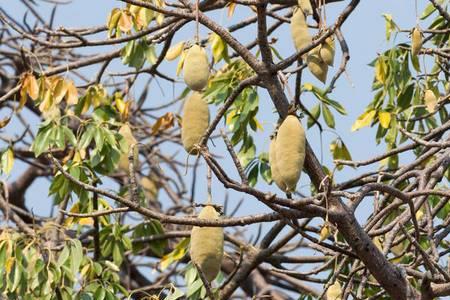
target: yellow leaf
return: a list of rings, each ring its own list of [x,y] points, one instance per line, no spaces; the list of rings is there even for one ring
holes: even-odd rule
[[[76,87],[73,81],[69,81],[68,83],[67,81],[67,88],[66,99],[67,105],[76,105],[78,102],[78,92]]]
[[[422,42],[423,44],[422,38],[422,34],[419,28],[417,27],[416,27],[412,30],[411,39],[412,37],[411,46],[411,54],[414,56],[418,55],[422,47]]]
[[[184,50],[181,55],[181,57],[178,63],[176,71],[176,75],[178,76],[183,68],[185,58],[186,54],[186,53]]]
[[[328,300],[341,300],[342,288],[339,282],[337,280],[334,284],[329,287],[326,293],[327,299]]]
[[[1,162],[2,170],[5,174],[10,174],[14,164],[14,153],[12,149],[10,148],[9,148],[2,154],[1,158]]]
[[[109,14],[107,20],[107,27],[110,29],[112,29],[116,27],[120,16],[120,9],[116,8],[114,8]]]
[[[424,97],[424,101],[428,112],[432,113],[436,110],[436,106],[438,102],[438,100],[436,96],[432,90],[428,89],[425,92]]]
[[[80,274],[82,278],[85,277],[89,270],[91,266],[90,264],[87,264],[81,269]]]
[[[213,33],[210,38],[212,51],[214,60],[214,62],[218,62],[222,57],[222,54],[226,47],[226,43],[224,42],[220,36],[215,33]]]
[[[0,129],[5,127],[10,121],[12,117],[13,116],[10,116],[5,118],[1,120],[0,121]]]
[[[36,100],[39,96],[39,86],[36,79],[32,73],[29,72],[22,75],[21,82],[20,98],[19,102],[19,106],[18,110],[20,110],[25,104],[27,100],[27,94],[32,100]]]
[[[173,113],[169,112],[162,116],[163,117],[158,118],[154,125],[152,127],[152,135],[154,135],[166,129],[173,127],[174,123],[174,118],[175,120]]]
[[[387,112],[383,111],[385,112],[379,112],[378,116],[381,126],[386,129],[390,127],[389,126],[391,119],[391,113]]]
[[[39,110],[42,112],[48,111],[51,107],[53,103],[53,100],[52,93],[50,89],[47,89],[44,95],[44,99],[43,100],[39,106]]]
[[[158,15],[157,13],[156,21],[158,25],[161,25],[163,22],[165,17],[164,14],[159,13]]]
[[[126,11],[122,11],[117,25],[121,31],[127,33],[131,31],[132,27],[132,19],[131,15],[127,12]]]
[[[182,240],[176,245],[174,250],[163,257],[160,262],[160,267],[163,272],[168,266],[174,262],[183,258],[187,251],[189,243],[189,238],[185,238]]]
[[[53,90],[54,102],[55,104],[59,104],[66,94],[68,90],[68,85],[65,81],[64,79],[58,79]]]
[[[26,103],[27,99],[27,93],[23,88],[20,92],[19,108],[18,106],[17,111],[19,111],[23,108]]]
[[[165,59],[169,61],[171,61],[175,59],[182,54],[184,47],[185,42],[180,42],[170,48],[167,52],[165,56]]]
[[[422,208],[418,210],[415,215],[417,221],[419,221],[423,218],[424,214],[423,210]]]
[[[377,237],[373,238],[373,241],[375,245],[378,249],[378,250],[383,251],[383,247],[379,236],[375,236]]]
[[[375,76],[378,81],[382,83],[385,83],[386,77],[386,71],[387,67],[383,57],[380,56],[377,61],[375,65]]]
[[[28,79],[29,77],[28,90],[28,94],[32,100],[36,100],[38,98],[39,94],[39,87],[36,78],[31,74],[29,74]]]
[[[233,2],[229,4],[228,9],[227,15],[230,19],[233,15],[236,7],[236,4],[237,3]]]
[[[256,125],[257,129],[260,129],[262,132],[264,129],[263,127],[256,118],[255,116],[253,119]]]
[[[320,232],[319,242],[321,242],[327,239],[331,234],[330,228],[328,223],[325,223],[322,228]]]
[[[149,23],[150,23],[154,16],[154,14],[152,10],[142,7],[139,11],[137,15],[137,19],[139,24],[141,27],[147,27]]]
[[[359,129],[369,125],[375,116],[376,115],[376,111],[375,110],[365,111],[362,115],[361,114],[352,126],[351,130],[354,131],[359,130]]]
[[[78,218],[78,224],[80,225],[93,226],[94,222],[93,218],[89,217],[87,218]]]
[[[36,79],[32,73],[26,73],[22,80],[22,89],[24,89],[28,95],[32,100],[36,100],[38,98],[39,94],[39,87]]]
[[[15,261],[15,258],[13,257],[9,257],[6,261],[5,266],[6,274],[12,273],[11,272],[11,271]]]

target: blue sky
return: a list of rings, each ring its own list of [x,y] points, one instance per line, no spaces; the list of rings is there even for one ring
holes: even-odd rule
[[[402,0],[366,0],[361,2],[342,29],[350,49],[351,58],[347,70],[348,76],[342,76],[337,83],[337,87],[330,97],[343,104],[349,113],[343,118],[336,113],[336,131],[343,139],[355,160],[366,159],[384,151],[384,145],[378,146],[374,143],[375,130],[368,127],[356,132],[350,130],[352,124],[372,99],[371,85],[373,76],[373,69],[367,64],[390,45],[385,42],[385,25],[382,13],[392,14],[396,23],[403,29],[409,29],[416,25],[416,15],[414,1]],[[125,5],[118,1],[98,1],[75,0],[72,4],[62,6],[57,10],[55,26],[78,27],[85,27],[105,24],[109,11],[114,7],[120,7]],[[273,112],[273,105],[265,92],[260,89],[260,111],[257,117],[264,127],[264,131],[256,134],[257,153],[268,150],[268,138],[278,118]],[[47,195],[48,181],[39,179],[27,193],[28,204],[35,213],[46,215],[51,211]],[[332,169],[332,159],[328,149],[330,141],[336,137],[334,133],[325,131],[321,141],[317,128],[307,131],[307,137],[320,159],[323,148],[323,163]],[[239,216],[268,210],[264,206],[251,197],[228,191],[232,208],[243,196],[245,201],[238,213]],[[163,94],[155,84],[152,88],[152,92],[145,105],[152,106],[171,100],[173,85],[160,81],[163,91],[170,91]],[[291,55],[294,50],[290,36],[289,27],[285,26],[275,34],[278,39],[276,46],[282,55]],[[0,0],[0,6],[10,14],[21,16],[24,10],[18,0]],[[206,197],[206,183],[204,166],[200,168],[196,194],[199,197],[195,201],[202,202]],[[238,13],[230,20],[223,11],[213,15],[214,19],[224,25],[233,23],[252,12],[248,10]],[[349,0],[342,3],[332,4],[327,7],[327,16],[329,21],[333,21]],[[175,36],[174,42],[193,39],[193,24],[190,24]],[[254,26],[238,33],[237,37],[241,42],[250,41],[256,36],[256,30]],[[350,168],[346,168],[335,175],[338,182],[355,176],[365,168],[356,171]],[[218,203],[222,203],[224,198],[224,188],[214,179],[213,198]],[[370,201],[367,200],[358,212],[359,218],[362,222],[370,211]],[[180,160],[184,161],[185,155],[181,147],[176,149],[172,144],[162,149],[172,153],[179,151]],[[217,141],[214,148],[210,143],[212,152],[219,154],[226,154],[222,141]],[[173,75],[176,62],[163,64],[161,70],[165,73]],[[274,185],[270,186],[261,180],[257,188],[280,193]],[[309,180],[304,173],[298,188],[307,193]],[[301,100],[309,107],[318,101],[309,93]],[[12,180],[24,172],[23,164],[17,163],[12,175]],[[141,79],[131,92],[137,95],[149,77]],[[230,159],[226,158],[223,166],[237,178]],[[311,82],[320,87],[324,87],[306,72],[303,82]],[[107,51],[112,47],[82,49],[86,53]],[[106,73],[124,69],[117,61]],[[419,14],[429,1],[419,0]],[[51,6],[48,4],[40,4],[48,16]],[[181,83],[175,86],[175,91],[181,91],[185,86]],[[337,67],[340,62],[340,52],[338,50],[335,63]],[[85,73],[91,77],[95,75],[90,67]],[[407,40],[407,34],[401,34],[397,40]],[[202,37],[206,37],[207,32],[206,28],[201,28]],[[329,72],[330,79],[337,68],[332,68]],[[96,39],[105,38],[104,34],[95,36]],[[211,107],[212,117],[216,109]],[[38,124],[35,117],[32,122]],[[160,201],[167,201],[165,196]],[[379,166],[371,165],[372,169]],[[170,110],[176,110],[172,106]],[[250,229],[250,233],[255,231]]]

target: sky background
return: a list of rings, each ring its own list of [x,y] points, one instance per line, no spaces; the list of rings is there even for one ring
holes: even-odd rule
[[[401,29],[410,29],[416,25],[415,2],[410,0],[363,0],[342,27],[343,34],[349,46],[351,58],[347,67],[348,77],[344,75],[338,80],[336,88],[330,97],[338,101],[346,108],[348,115],[343,117],[333,111],[336,119],[336,132],[340,135],[350,151],[354,160],[363,160],[384,152],[385,146],[375,144],[375,129],[366,127],[356,132],[351,132],[352,124],[372,99],[371,85],[373,78],[373,68],[367,65],[380,53],[392,46],[392,42],[388,44],[385,38],[385,23],[382,13],[391,14]],[[85,27],[105,24],[109,12],[115,7],[124,7],[120,1],[92,0],[75,0],[71,4],[59,6],[53,26],[78,27]],[[260,99],[260,106],[257,118],[263,125],[264,131],[256,133],[255,140],[258,154],[268,150],[269,136],[272,132],[278,116],[273,113],[274,106],[265,92],[258,88]],[[48,199],[48,181],[44,179],[35,182],[27,192],[27,204],[37,215],[48,215],[51,208]],[[324,132],[321,140],[317,126],[307,131],[307,137],[318,157],[323,157],[323,163],[332,170],[333,164],[329,149],[329,142],[337,137],[334,132]],[[251,197],[228,191],[230,211],[243,196],[245,201],[236,215],[245,215],[269,211],[266,207]],[[144,107],[151,107],[169,101],[173,98],[173,86],[159,79],[163,92],[153,81],[151,90]],[[279,38],[275,46],[282,56],[286,57],[295,51],[290,35],[289,27],[285,26],[275,32],[274,37]],[[230,25],[254,13],[238,5],[235,15],[230,19],[226,17],[226,11],[216,13],[210,16],[217,22],[223,25]],[[23,16],[23,5],[18,0],[0,0],[0,6],[11,15]],[[205,167],[201,166],[198,173],[196,201],[203,202],[206,198],[206,184]],[[368,170],[378,168],[376,164],[369,167],[356,170],[347,167],[335,174],[337,183]],[[332,23],[349,1],[327,5],[328,24]],[[244,44],[256,37],[256,26],[252,25],[247,29],[239,31],[235,36]],[[190,23],[177,34],[172,43],[184,40],[193,40],[194,24]],[[224,203],[225,188],[213,177],[213,198],[216,203]],[[362,224],[373,209],[368,197],[357,212],[358,218]],[[172,153],[179,151],[178,157],[183,161],[186,155],[182,148],[170,144],[162,150]],[[149,76],[144,74],[130,93],[138,96]],[[299,191],[309,193],[309,177],[304,173],[298,186]],[[170,63],[164,62],[160,69],[167,74],[174,75],[177,61]],[[275,185],[269,186],[260,178],[257,188],[262,190],[275,192],[282,195]],[[238,177],[230,158],[226,157],[223,162],[224,168],[232,174],[234,179]],[[215,148],[210,142],[211,152],[227,155],[222,141],[217,141]],[[120,46],[79,49],[85,53],[100,53]],[[302,83],[310,82],[319,87],[325,87],[305,70]],[[309,108],[318,102],[312,94],[304,94],[302,100]],[[9,180],[13,180],[23,172],[24,164],[17,163]],[[126,69],[117,61],[107,69],[106,74]],[[45,11],[45,15],[49,14],[52,5],[39,2],[40,11]],[[89,79],[94,76],[97,67],[82,69]],[[339,66],[342,57],[338,46],[334,66]],[[428,1],[418,0],[419,15]],[[184,89],[181,77],[180,83],[175,85],[175,93]],[[404,33],[398,36],[396,42],[406,40],[409,36]],[[257,226],[248,226],[248,234],[255,234]],[[329,69],[328,79],[332,78],[338,67]],[[202,38],[207,37],[208,30],[202,26],[201,33]],[[38,124],[38,119],[30,115],[29,119],[34,124]],[[168,111],[178,111],[179,105],[171,107]],[[107,181],[107,187],[118,189],[115,185]],[[95,39],[106,38],[105,34],[95,35]],[[166,196],[162,195],[160,202],[168,201]],[[216,108],[211,106],[211,115],[214,116]],[[264,232],[272,224],[264,224]],[[19,124],[13,121],[7,128]],[[294,86],[291,79],[289,87],[293,90]],[[192,179],[189,172],[187,183]],[[306,126],[306,118],[301,122]]]

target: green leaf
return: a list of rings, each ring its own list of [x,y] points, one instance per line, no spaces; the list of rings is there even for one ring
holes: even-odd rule
[[[166,300],[176,300],[184,296],[184,293],[179,289],[173,286],[172,286],[170,291],[168,295],[163,299]]]
[[[201,279],[199,277],[198,279],[189,285],[188,284],[187,289],[186,296],[189,297],[196,293],[198,291],[203,287],[203,283]]]
[[[403,111],[409,108],[413,97],[414,89],[414,84],[410,84],[405,90],[405,91],[400,94],[397,99],[398,107],[400,108],[399,112]]]
[[[66,245],[63,249],[59,255],[58,259],[56,264],[57,264],[58,267],[62,266],[66,261],[69,258],[70,254],[70,250],[68,246]]]
[[[332,154],[334,160],[352,160],[352,159],[351,155],[343,141],[339,138],[335,140],[330,144],[330,151]],[[341,170],[343,169],[343,165],[338,165],[336,169]]]
[[[427,5],[427,6],[420,17],[421,20],[423,20],[429,17],[432,13],[436,11],[436,9],[433,4],[434,3],[431,3]],[[438,0],[436,1],[439,5],[443,3],[443,0]]]
[[[249,170],[248,177],[248,181],[250,186],[255,186],[257,182],[259,170],[259,165],[257,164],[256,163],[250,171]]]
[[[320,104],[315,104],[317,105],[313,106],[310,112],[310,113],[314,118],[314,119],[312,118],[308,115],[307,125],[308,129],[312,127],[315,123],[316,121],[317,123],[321,113]]]
[[[334,129],[335,127],[335,122],[333,114],[332,114],[327,105],[323,104],[322,105],[323,116],[326,123],[329,127]]]
[[[103,300],[105,298],[106,292],[104,288],[100,286],[96,291],[94,294],[94,299],[97,300]]]

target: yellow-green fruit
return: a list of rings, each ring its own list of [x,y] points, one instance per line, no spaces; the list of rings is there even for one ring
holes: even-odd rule
[[[313,13],[313,11],[310,0],[298,0],[298,5],[304,13],[306,15],[312,15]]]
[[[417,55],[420,51],[421,50],[423,41],[422,40],[422,35],[419,29],[417,27],[413,29],[412,33],[411,52],[413,56]]]
[[[206,87],[208,81],[209,75],[209,67],[208,58],[205,50],[198,45],[194,45],[188,50],[184,61],[183,70],[184,81],[188,86],[191,90],[199,91]]]
[[[121,154],[118,166],[122,170],[128,172],[129,168],[129,162],[128,157],[131,145],[138,143],[131,131],[131,129],[129,125],[128,124],[124,124],[119,130],[119,134],[120,134],[124,137],[126,144],[125,152]],[[134,159],[135,167],[137,167],[138,161],[138,156],[139,152],[137,146],[135,146],[134,149]]]
[[[208,281],[214,280],[220,270],[223,256],[224,240],[223,227],[200,227],[194,226],[191,233],[190,252],[191,259],[200,269]],[[205,206],[201,211],[198,217],[200,219],[215,220],[219,220],[219,215],[213,206]]]
[[[209,123],[209,110],[207,102],[203,98],[202,94],[195,92],[186,100],[184,106],[184,110],[182,120],[182,125],[181,134],[182,142],[184,147],[187,152],[192,154],[196,154],[198,152],[194,149],[194,145],[199,143],[202,137],[205,133],[208,127]]]
[[[315,49],[310,53],[309,54],[307,58],[307,64],[310,71],[315,77],[324,83],[326,82],[327,74],[328,70],[328,66],[321,58],[319,54],[319,51]]]
[[[299,50],[307,46],[312,43],[312,38],[308,30],[308,29],[305,17],[301,9],[298,9],[293,15],[291,19],[291,33],[296,49]]]
[[[274,137],[271,141],[269,148],[269,160],[271,171],[272,178],[276,185],[282,190],[286,190],[286,187],[281,178],[281,175],[279,171],[277,162],[276,157],[275,146],[276,148],[276,137]]]
[[[286,185],[285,192],[294,192],[303,167],[305,156],[305,133],[302,125],[297,117],[289,114],[280,126],[277,137],[275,147],[276,160],[282,181]]]
[[[159,187],[154,177],[153,179],[151,175],[150,179],[149,177],[144,177],[140,180],[140,184],[144,192],[144,194],[147,200],[153,201],[157,200],[159,189]]]
[[[425,91],[424,98],[424,99],[427,111],[431,113],[435,111],[436,110],[436,106],[438,102],[438,100],[436,96],[432,90],[428,89]]]
[[[328,66],[333,66],[334,62],[335,52],[335,43],[333,38],[329,36],[322,45],[320,49],[320,56],[324,63],[325,62]]]

